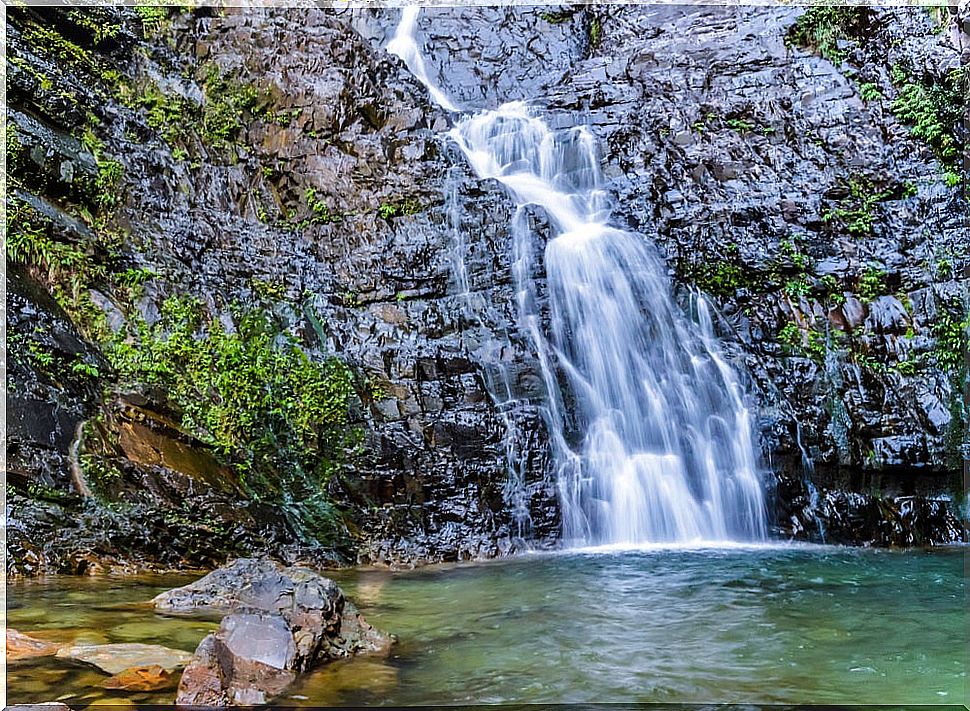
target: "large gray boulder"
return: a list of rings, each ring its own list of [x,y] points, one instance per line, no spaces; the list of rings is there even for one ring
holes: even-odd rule
[[[218,630],[203,639],[182,675],[176,699],[176,704],[220,706],[266,703],[283,692],[299,673],[320,662],[361,653],[384,652],[394,640],[367,623],[334,582],[306,568],[281,566],[270,560],[239,559],[191,584],[162,593],[152,600],[156,608],[173,612],[207,610],[227,612]]]

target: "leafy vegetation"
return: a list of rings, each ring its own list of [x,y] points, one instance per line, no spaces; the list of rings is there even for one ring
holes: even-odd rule
[[[754,124],[742,118],[728,118],[725,123],[730,128],[740,133],[748,133],[754,129]]]
[[[147,83],[131,101],[132,105],[146,109],[146,119],[149,127],[161,133],[163,139],[176,154],[177,158],[185,158],[188,154],[185,147],[190,141],[192,128],[197,120],[198,107],[190,100],[177,94],[162,92],[160,88],[153,83]]]
[[[142,26],[143,36],[147,39],[156,34],[161,30],[162,24],[168,16],[168,8],[160,5],[136,5],[133,9],[139,17]]]
[[[149,126],[159,131],[177,159],[183,160],[194,154],[193,136],[197,135],[202,142],[209,147],[223,150],[232,147],[246,123],[255,120],[272,121],[286,125],[298,115],[299,110],[275,113],[269,109],[270,98],[267,93],[250,84],[238,81],[223,73],[216,64],[205,66],[201,81],[205,97],[201,105],[177,92],[166,92],[152,82],[148,82],[137,92],[132,91],[123,98],[128,104],[146,109],[146,119]]]
[[[397,202],[386,202],[381,204],[378,209],[378,215],[383,219],[388,220],[394,217],[415,215],[422,211],[420,203],[413,199],[408,198]]]
[[[894,73],[894,79],[901,84],[898,95],[892,104],[892,110],[901,121],[911,126],[911,134],[930,145],[943,165],[954,173],[965,148],[965,142],[959,129],[962,124],[967,104],[965,99],[970,88],[970,74],[966,67],[953,70],[938,83],[925,83],[921,80],[912,79],[902,68],[897,67]]]
[[[251,495],[258,499],[285,500],[317,495],[339,463],[343,449],[353,443],[356,435],[348,424],[350,400],[354,392],[351,370],[335,357],[319,363],[308,357],[291,334],[286,333],[266,310],[236,311],[237,329],[230,333],[218,321],[207,317],[200,300],[171,296],[162,305],[160,319],[151,325],[136,317],[131,333],[117,335],[105,348],[106,355],[123,380],[160,386],[182,415],[182,426],[209,445],[238,470]]]
[[[795,269],[799,271],[805,271],[811,268],[812,261],[809,255],[802,251],[798,241],[799,237],[781,241],[780,246],[781,251],[784,257],[790,260]]]
[[[797,298],[804,295],[808,295],[812,290],[812,284],[807,275],[803,274],[787,281],[783,288],[785,293],[792,298]]]
[[[682,280],[692,283],[711,296],[722,298],[730,298],[735,296],[740,289],[754,289],[756,285],[755,281],[749,273],[745,271],[737,261],[734,250],[729,250],[727,256],[703,259],[682,259],[677,261],[677,272]]]
[[[118,204],[121,198],[120,186],[123,178],[123,168],[120,162],[106,156],[103,143],[96,136],[93,129],[98,123],[98,119],[90,114],[80,137],[81,144],[94,156],[97,166],[97,174],[95,178],[93,202],[100,218],[95,225],[98,229],[106,229],[106,221],[109,214]]]
[[[255,278],[250,280],[250,287],[257,298],[263,301],[277,301],[282,299],[286,293],[286,285],[283,280],[279,280],[271,282]]]
[[[839,281],[833,274],[827,274],[820,279],[821,286],[824,290],[827,300],[835,305],[841,305],[846,301],[846,297]]]
[[[121,27],[119,23],[109,21],[103,8],[86,7],[88,8],[75,8],[68,11],[67,16],[73,23],[89,32],[95,44],[100,45],[106,41],[114,39],[120,33]]]
[[[886,272],[877,266],[873,265],[869,265],[857,279],[857,292],[860,298],[864,302],[869,302],[882,295],[887,294],[887,287],[885,282]]]
[[[598,47],[602,41],[603,35],[603,30],[602,23],[599,17],[594,14],[591,17],[588,29],[588,36],[589,46],[592,48]]]
[[[825,356],[826,348],[824,335],[811,328],[804,328],[793,322],[789,322],[782,327],[778,334],[778,340],[786,349],[791,354],[812,359],[817,362],[822,362]]]
[[[946,170],[943,175],[943,180],[946,185],[951,188],[960,185],[963,181],[963,177],[958,172],[951,170]]]
[[[203,81],[205,96],[201,124],[201,135],[204,142],[212,147],[225,147],[235,140],[248,119],[261,116],[266,113],[266,99],[257,87],[234,80],[222,73],[217,65],[213,64],[206,69]]]
[[[843,42],[856,39],[862,36],[867,26],[870,12],[868,8],[859,6],[826,6],[820,5],[809,8],[795,23],[789,32],[786,40],[800,46],[811,48],[824,58],[836,64],[841,63],[845,58],[845,51],[839,46]]]
[[[304,195],[310,215],[309,220],[310,224],[318,224],[334,222],[337,218],[331,211],[328,205],[321,199],[317,196],[316,191],[312,188],[308,188]]]
[[[98,81],[91,84],[93,89],[107,95],[115,95],[125,83],[122,74],[106,62],[103,56],[94,53],[65,37],[47,24],[28,20],[21,9],[11,8],[10,20],[15,20],[22,25],[22,35],[25,42],[36,49],[42,55],[52,58],[61,69],[96,77]],[[119,28],[113,25],[89,23],[83,29],[91,31],[96,44],[113,36]],[[72,103],[77,102],[73,97],[69,97]]]
[[[884,98],[878,86],[873,83],[862,83],[859,87],[859,92],[862,99],[867,102],[878,100]]]
[[[106,269],[92,258],[93,245],[58,240],[54,238],[49,220],[20,199],[8,198],[7,206],[6,227],[7,231],[6,248],[7,259],[10,263],[23,265],[48,287],[57,302],[69,315],[82,332],[89,337],[95,337],[105,329],[104,315],[92,302],[88,289],[90,284],[106,275]]]
[[[571,19],[577,11],[573,9],[566,9],[561,11],[551,12],[544,12],[540,14],[541,19],[552,24],[561,24],[566,22]]]
[[[302,219],[298,219],[299,212],[298,208],[290,208],[287,213],[287,218],[284,224],[289,230],[302,230],[312,225],[327,224],[339,221],[343,217],[338,213],[333,212],[325,201],[319,196],[314,188],[307,188],[303,196],[305,204]],[[269,218],[264,209],[260,210],[261,204],[257,210],[257,216],[262,222]]]
[[[847,194],[839,200],[837,205],[823,214],[822,218],[823,222],[840,226],[852,236],[866,236],[872,232],[875,219],[874,210],[878,203],[892,197],[892,191],[878,189],[870,179],[861,175],[855,175],[846,180],[840,180],[842,188]]]
[[[943,304],[932,327],[932,334],[936,341],[935,352],[936,361],[943,369],[956,371],[961,365],[966,365],[966,356],[968,345],[968,332],[970,332],[970,309],[957,299],[947,304]]]

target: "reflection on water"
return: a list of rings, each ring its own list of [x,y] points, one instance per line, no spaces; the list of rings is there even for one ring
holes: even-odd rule
[[[313,672],[290,690],[286,705],[656,702],[868,703],[963,703],[965,691],[967,650],[962,550],[899,552],[814,547],[767,547],[695,550],[679,549],[532,556],[484,564],[431,568],[402,573],[368,570],[341,571],[333,576],[373,623],[400,638],[389,659],[365,658],[335,663]],[[104,580],[64,578],[9,586],[8,625],[44,639],[106,642],[145,641],[191,651],[215,623],[210,619],[161,616],[143,603],[159,591],[187,581],[182,577]],[[100,702],[171,703],[175,690],[131,695],[101,688],[105,675],[69,662],[47,659],[8,665],[8,698],[11,703],[60,699],[77,706]]]

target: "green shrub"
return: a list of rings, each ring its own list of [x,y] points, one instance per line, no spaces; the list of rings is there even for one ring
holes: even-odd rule
[[[163,22],[168,16],[168,8],[160,5],[136,5],[133,9],[140,19],[144,38],[147,39],[156,34],[160,31]]]
[[[50,236],[48,220],[34,211],[26,202],[12,198],[7,205],[6,226],[7,230],[6,251],[8,261],[36,269],[38,274],[49,284],[67,276],[86,265],[87,255],[79,245],[57,241]]]
[[[849,194],[839,200],[837,206],[822,214],[822,222],[841,225],[850,235],[857,236],[869,235],[872,231],[875,219],[874,210],[878,203],[891,197],[893,192],[886,190],[878,190],[869,178],[857,175],[845,180],[840,180],[843,187]]]
[[[202,138],[209,145],[216,147],[224,147],[233,142],[247,121],[264,112],[259,109],[265,109],[265,98],[256,86],[236,81],[223,74],[216,65],[211,65],[207,68],[203,81],[205,96],[202,119]]]
[[[731,129],[741,133],[746,133],[752,131],[754,127],[754,124],[744,119],[738,118],[728,118],[725,123]]]
[[[949,187],[956,187],[963,182],[963,177],[958,172],[951,170],[946,170],[943,175],[943,182]]]
[[[897,361],[895,368],[901,375],[908,377],[915,375],[918,363],[915,359],[905,359],[907,360]]]
[[[182,415],[182,424],[189,432],[208,444],[239,471],[252,496],[276,500],[311,495],[321,487],[340,462],[342,449],[352,443],[355,434],[348,426],[350,400],[354,392],[351,370],[335,357],[321,363],[310,359],[291,335],[283,331],[266,310],[237,312],[238,331],[228,333],[217,320],[207,317],[200,301],[172,296],[163,303],[160,320],[151,325],[136,319],[134,333],[118,334],[104,351],[122,379],[161,387]]]
[[[932,327],[932,333],[936,341],[934,352],[937,363],[944,369],[956,371],[965,364],[965,355],[968,345],[968,329],[970,329],[970,308],[958,301],[941,305],[937,317]]]
[[[878,86],[873,83],[864,83],[859,86],[860,97],[866,102],[878,100],[884,98]]]
[[[792,321],[782,327],[777,336],[778,340],[790,354],[808,358],[820,363],[824,360],[826,350],[825,337],[813,328],[802,328]]]
[[[311,224],[329,223],[337,220],[336,216],[332,214],[328,205],[321,199],[317,196],[316,191],[312,188],[308,188],[304,195],[310,214],[309,220]]]
[[[852,351],[852,360],[862,368],[874,373],[884,373],[888,370],[886,364],[870,353],[866,353],[858,351]]]
[[[745,271],[735,262],[727,260],[706,260],[698,263],[690,262],[679,262],[678,270],[682,279],[693,284],[711,296],[723,298],[730,298],[736,295],[738,290],[752,286],[750,279],[746,277]]]
[[[572,18],[576,11],[571,9],[555,12],[543,12],[540,16],[543,20],[552,24],[561,24],[566,22]]]
[[[411,198],[407,198],[399,201],[382,203],[377,210],[378,215],[383,219],[388,220],[393,217],[406,216],[417,214],[421,212],[422,208],[419,202]]]
[[[899,76],[905,81],[892,105],[892,109],[899,120],[911,126],[911,134],[930,145],[941,162],[954,173],[965,146],[959,130],[967,107],[966,96],[969,89],[970,75],[966,68],[954,69],[938,83],[927,83],[911,79],[904,73]]]
[[[801,46],[813,49],[821,56],[839,65],[844,59],[844,52],[838,47],[841,41],[858,39],[863,35],[869,20],[869,9],[864,7],[820,6],[812,7],[799,17],[787,35],[787,40]]]
[[[598,47],[602,40],[603,30],[601,21],[598,17],[593,16],[590,22],[588,36],[590,47]]]
[[[801,273],[798,277],[788,280],[783,287],[786,294],[793,299],[811,293],[812,289],[812,285],[807,275]]]
[[[176,94],[168,94],[152,83],[147,83],[131,101],[133,107],[145,108],[147,122],[150,127],[160,132],[164,141],[173,149],[173,154],[177,149],[183,157],[187,156],[185,146],[189,143],[193,128],[198,121],[199,107],[193,101]]]
[[[793,239],[789,239],[781,241],[780,248],[783,255],[790,260],[795,269],[801,272],[809,270],[812,266],[812,260],[810,256],[802,251],[798,241],[804,239],[803,236],[797,236]]]
[[[835,305],[840,305],[844,303],[846,299],[841,285],[836,277],[832,273],[822,277],[820,280],[821,285],[825,292],[828,299]]]
[[[860,298],[864,302],[869,302],[882,295],[887,294],[887,287],[885,282],[886,272],[874,265],[870,265],[865,270],[857,279],[857,292]]]

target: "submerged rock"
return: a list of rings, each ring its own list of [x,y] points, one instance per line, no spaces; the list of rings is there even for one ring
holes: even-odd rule
[[[281,566],[269,560],[240,559],[191,584],[159,594],[153,601],[157,608],[174,612],[205,609],[229,612],[216,632],[203,639],[181,677],[176,703],[219,706],[264,703],[279,695],[302,672],[318,662],[360,653],[385,651],[392,642],[392,638],[368,625],[334,582],[306,568]]]
[[[13,661],[37,657],[54,656],[59,650],[59,645],[31,637],[9,627],[6,631],[6,661]]]
[[[107,689],[130,691],[151,691],[161,689],[173,684],[174,680],[171,672],[156,664],[154,665],[133,667],[116,674],[104,681],[102,686]]]
[[[173,671],[186,665],[192,657],[190,653],[158,645],[138,643],[119,643],[102,645],[78,644],[64,647],[57,651],[56,656],[81,662],[94,666],[103,671],[116,676],[133,667],[144,667],[157,666],[168,671]]]

